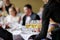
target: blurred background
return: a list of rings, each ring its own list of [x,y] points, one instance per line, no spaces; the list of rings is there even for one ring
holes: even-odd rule
[[[33,11],[37,13],[39,11],[40,7],[44,6],[43,5],[43,1],[41,0],[11,0],[11,1],[15,6],[20,8],[23,13],[23,8],[25,4],[31,4],[33,8]]]

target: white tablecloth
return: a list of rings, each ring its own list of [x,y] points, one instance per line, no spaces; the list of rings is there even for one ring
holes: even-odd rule
[[[18,28],[14,27],[11,29],[7,29],[8,32],[9,30],[10,34],[11,32],[13,36],[13,40],[28,40],[28,39],[30,36],[38,34],[38,33],[26,30],[24,27],[25,26],[20,26],[22,27],[16,27]],[[23,30],[20,29],[23,28]]]
[[[23,32],[20,30],[17,30],[13,31],[9,31],[11,32],[13,36],[13,40],[28,40],[28,39],[30,36],[38,34],[38,33],[33,32],[29,33],[26,32],[28,31]]]

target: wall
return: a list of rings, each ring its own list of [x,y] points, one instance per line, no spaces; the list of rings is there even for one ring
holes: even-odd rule
[[[23,13],[23,8],[25,4],[31,4],[33,8],[33,11],[37,13],[38,12],[40,7],[41,7],[43,3],[42,0],[11,0],[11,1],[16,7],[20,7],[20,8]]]

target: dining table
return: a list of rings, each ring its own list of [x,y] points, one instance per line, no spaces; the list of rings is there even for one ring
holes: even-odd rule
[[[38,32],[33,32],[32,29],[28,29],[24,26],[23,26],[20,24],[13,24],[14,27],[9,28],[11,29],[5,29],[9,32],[12,33],[13,37],[13,40],[28,40],[30,36],[31,37],[32,35],[36,35],[40,33]],[[11,26],[12,26],[12,25],[11,24]]]

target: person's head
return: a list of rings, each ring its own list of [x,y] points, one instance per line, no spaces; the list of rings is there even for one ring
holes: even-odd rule
[[[43,4],[47,4],[48,0],[41,0],[45,3]]]
[[[16,9],[17,13],[20,13],[20,8],[17,7]]]
[[[13,16],[16,16],[17,14],[16,9],[14,7],[10,7],[12,8],[9,8],[9,14]]]
[[[32,6],[30,4],[26,4],[24,7],[24,13],[28,14],[27,15],[31,13],[32,11]]]
[[[10,0],[3,0],[4,4],[7,5],[5,4],[10,4]]]

